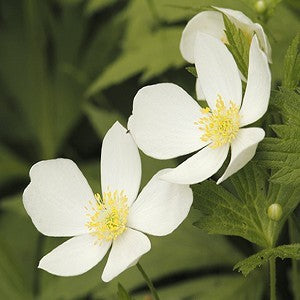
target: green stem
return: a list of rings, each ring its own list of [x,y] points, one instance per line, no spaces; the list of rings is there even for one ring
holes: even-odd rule
[[[152,295],[155,300],[160,300],[157,292],[151,280],[147,275],[142,267],[138,262],[136,265],[138,269],[142,275],[146,282],[150,290]]]
[[[274,257],[273,257],[269,259],[270,267],[270,300],[276,300],[276,262]]]
[[[292,287],[295,300],[300,300],[300,288],[298,282],[300,282],[300,279],[298,271],[298,264],[296,260],[294,259],[292,259]],[[297,237],[296,239],[297,233],[297,229],[295,225],[296,224],[294,220],[294,216],[293,214],[289,217],[288,221],[289,231],[289,235],[290,243],[294,243],[297,242]]]

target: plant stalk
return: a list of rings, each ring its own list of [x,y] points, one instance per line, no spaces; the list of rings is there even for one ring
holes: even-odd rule
[[[300,275],[298,272],[298,264],[297,260],[293,259],[292,260],[292,287],[295,300],[300,300],[300,288],[298,282],[300,282]],[[297,238],[296,238],[298,233],[295,224],[296,224],[294,220],[294,215],[292,214],[289,218],[288,220],[289,232],[290,243],[295,243],[297,242]]]
[[[152,295],[155,300],[160,300],[160,299],[156,290],[151,280],[145,272],[141,265],[138,262],[136,265],[138,269],[142,275],[146,282]]]
[[[270,300],[276,300],[276,260],[273,256],[269,261],[270,267]]]

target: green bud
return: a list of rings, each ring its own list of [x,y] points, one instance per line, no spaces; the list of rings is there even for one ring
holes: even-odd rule
[[[273,220],[274,221],[279,221],[281,219],[282,215],[282,209],[281,205],[277,203],[274,203],[269,206],[267,211],[269,219]]]
[[[262,14],[266,11],[267,7],[266,2],[263,0],[258,0],[254,5],[254,7],[257,12],[257,13]]]

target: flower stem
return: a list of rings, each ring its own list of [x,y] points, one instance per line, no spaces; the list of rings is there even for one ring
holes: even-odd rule
[[[140,264],[141,263],[137,263],[136,265],[138,269],[142,275],[146,282],[150,290],[152,295],[155,300],[160,300],[157,292],[150,278],[149,278]]]
[[[270,300],[276,300],[276,262],[274,257],[273,257],[269,259],[270,269]]]
[[[298,283],[300,280],[300,275],[298,272],[298,264],[297,260],[293,259],[292,260],[292,286],[295,299],[296,300],[300,300],[300,288]],[[294,219],[296,217],[292,214],[289,218],[288,220],[289,230],[290,243],[294,243],[297,242],[297,238],[298,230],[296,227],[296,223]]]

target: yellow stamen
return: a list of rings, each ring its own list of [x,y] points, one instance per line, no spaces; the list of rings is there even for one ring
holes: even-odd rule
[[[195,124],[198,126],[199,130],[204,131],[201,137],[201,140],[206,142],[211,141],[210,148],[216,148],[232,142],[235,138],[239,129],[240,123],[239,109],[236,104],[231,101],[230,102],[229,108],[226,108],[223,100],[219,94],[216,103],[216,108],[210,112],[210,108],[201,109],[201,111],[205,116],[201,117]]]
[[[115,239],[126,230],[127,219],[128,213],[129,208],[127,202],[127,197],[124,193],[124,191],[119,192],[117,189],[113,193],[109,190],[103,194],[103,198],[102,200],[100,194],[95,194],[96,202],[89,201],[90,206],[88,210],[86,206],[88,212],[87,215],[89,217],[89,221],[86,224],[89,230],[91,235],[97,237],[98,241],[101,243],[102,240],[110,241]]]

